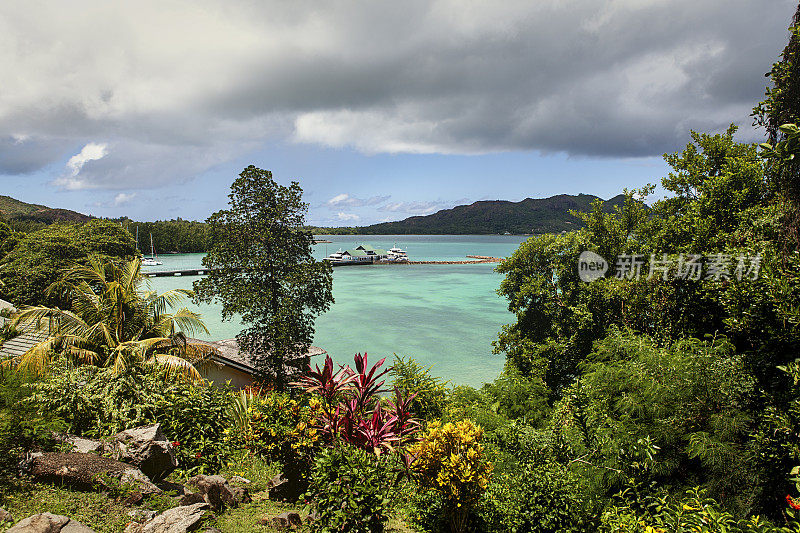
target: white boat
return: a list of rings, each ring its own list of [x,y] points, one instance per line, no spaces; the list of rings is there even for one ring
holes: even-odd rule
[[[141,262],[142,266],[157,266],[164,264],[160,261],[158,261],[158,258],[154,251],[154,246],[153,242],[152,233],[150,234],[151,246],[151,257],[144,257]],[[137,236],[138,234],[138,227],[137,229]]]
[[[352,262],[349,255],[345,257],[342,250],[340,248],[338,251],[333,253],[323,259],[335,264],[343,264]]]
[[[401,249],[395,244],[392,248],[387,251],[387,260],[393,262],[407,262],[409,259],[406,251]]]

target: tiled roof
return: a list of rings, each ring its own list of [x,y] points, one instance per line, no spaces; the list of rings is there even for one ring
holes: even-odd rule
[[[250,355],[240,349],[236,339],[229,339],[217,341],[204,341],[196,339],[189,339],[193,342],[209,345],[215,348],[218,352],[211,357],[215,361],[237,369],[253,375],[256,371],[252,363]],[[308,359],[312,357],[326,353],[322,348],[311,346],[306,354],[297,356],[296,360]]]
[[[41,330],[37,332],[22,333],[23,334],[8,340],[0,345],[0,360],[19,357],[25,353],[34,346],[47,339],[48,335],[45,331]]]

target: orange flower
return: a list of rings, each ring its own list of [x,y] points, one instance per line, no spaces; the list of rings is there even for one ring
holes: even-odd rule
[[[800,510],[800,504],[796,503],[792,497],[788,494],[786,496],[786,500],[789,506],[792,508],[796,510]]]

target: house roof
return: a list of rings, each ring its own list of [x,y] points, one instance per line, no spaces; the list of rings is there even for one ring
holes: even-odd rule
[[[362,250],[369,253],[370,252],[377,255],[385,255],[386,251],[382,249],[376,248],[371,245],[367,244],[361,244],[354,249],[357,250]]]
[[[253,365],[250,354],[241,350],[236,339],[230,339],[215,341],[206,341],[195,339],[190,339],[191,342],[196,343],[205,344],[215,348],[216,352],[212,357],[212,360],[252,375],[256,373],[256,369]],[[306,360],[314,356],[325,354],[325,350],[315,346],[311,346],[305,354],[301,354],[296,356],[287,363],[287,368],[294,367],[293,363],[301,364]],[[291,369],[296,372],[296,367]]]
[[[353,250],[346,250],[344,253],[354,257],[365,257],[368,255],[364,250],[360,249],[357,249]]]
[[[29,332],[5,341],[0,346],[0,360],[16,358],[24,354],[34,346],[42,342],[48,338],[47,332],[43,330]]]

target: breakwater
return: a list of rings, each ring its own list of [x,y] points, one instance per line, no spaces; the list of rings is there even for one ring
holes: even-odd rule
[[[364,266],[387,265],[446,265],[467,264],[498,263],[505,260],[502,258],[486,256],[466,255],[471,260],[443,260],[396,262],[383,261],[379,262],[345,263],[335,263],[332,265],[336,267],[343,266]],[[206,268],[194,268],[192,269],[166,270],[158,271],[144,271],[143,275],[147,277],[190,276],[198,276],[207,274],[212,269]]]

